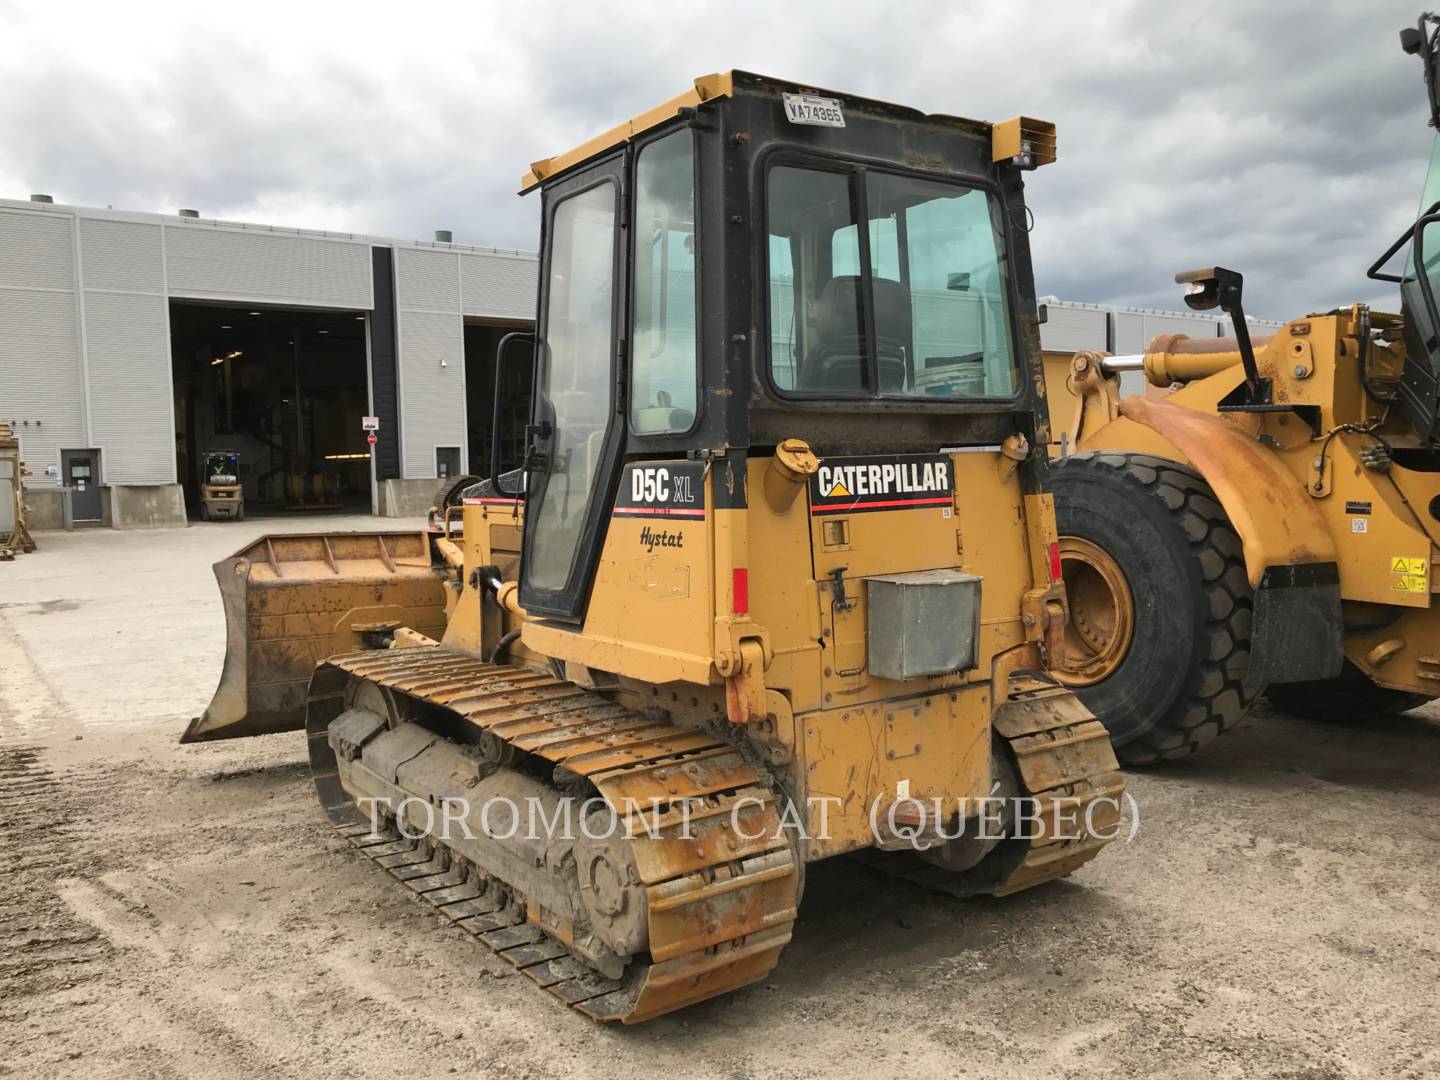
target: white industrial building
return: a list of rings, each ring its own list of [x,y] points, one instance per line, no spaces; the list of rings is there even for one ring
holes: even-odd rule
[[[200,457],[208,451],[235,451],[247,499],[287,507],[368,507],[389,515],[423,512],[440,477],[489,468],[495,348],[502,334],[532,325],[536,303],[537,263],[533,254],[450,243],[448,233],[426,242],[203,219],[190,210],[174,216],[66,206],[39,197],[0,201],[0,418],[12,421],[31,475],[26,484],[33,528],[58,528],[65,516],[122,527],[183,523],[196,498]],[[1218,337],[1229,332],[1224,319],[1047,300],[1041,340],[1047,349],[1137,352],[1159,332]],[[517,456],[524,422],[523,399],[503,409],[502,458]],[[362,428],[363,416],[379,421],[373,455]]]
[[[488,449],[494,342],[508,329],[528,326],[534,318],[537,272],[534,254],[436,242],[417,242],[174,216],[57,205],[42,198],[0,201],[0,416],[13,421],[30,475],[28,499],[35,528],[59,524],[62,486],[72,488],[75,518],[123,526],[183,522],[201,452],[236,449],[248,497],[315,506],[349,503],[397,515],[428,504],[437,477],[479,467],[471,448]],[[362,416],[378,417],[373,492]],[[484,399],[485,409],[467,408],[467,391]]]

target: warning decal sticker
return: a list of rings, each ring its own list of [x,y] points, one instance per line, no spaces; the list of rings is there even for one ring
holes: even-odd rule
[[[1429,560],[1424,557],[1410,557],[1396,556],[1390,558],[1390,570],[1393,576],[1392,590],[1424,593],[1428,591]]]
[[[953,463],[947,455],[894,455],[890,456],[822,459],[810,482],[810,502],[813,514],[855,513],[894,510],[950,508],[953,498]]]

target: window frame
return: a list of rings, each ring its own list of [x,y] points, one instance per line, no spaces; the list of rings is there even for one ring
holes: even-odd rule
[[[972,175],[909,169],[863,156],[836,154],[779,144],[760,155],[755,164],[760,194],[757,235],[758,283],[763,296],[762,337],[767,353],[759,378],[766,391],[782,402],[799,405],[833,402],[881,403],[893,407],[917,406],[974,407],[984,405],[988,411],[1019,407],[1025,395],[1026,359],[1007,223],[1011,221],[1011,210],[1002,187],[988,179]],[[996,231],[997,261],[1005,267],[1005,294],[1015,376],[1014,392],[1008,396],[950,397],[880,393],[873,313],[873,293],[866,178],[871,173],[906,177],[984,192],[998,209],[1002,227]],[[786,390],[774,380],[771,347],[769,228],[770,220],[769,180],[771,171],[780,165],[841,173],[850,177],[852,207],[859,245],[867,382],[878,389],[850,392]],[[908,281],[908,266],[902,269]]]
[[[695,304],[694,311],[696,403],[691,425],[687,429],[662,432],[641,432],[636,429],[632,414],[635,362],[633,354],[635,305],[634,283],[630,282],[624,303],[625,359],[624,385],[625,397],[623,412],[626,432],[632,439],[668,442],[693,436],[701,426],[705,405],[704,363],[702,330],[703,324],[702,254],[703,232],[701,139],[693,125],[684,123],[652,133],[632,145],[629,161],[628,191],[622,193],[623,212],[630,223],[638,220],[638,173],[641,157],[649,146],[681,131],[688,132],[691,140],[692,190],[694,221]],[[625,256],[627,265],[633,268],[636,264],[638,229],[630,227]]]
[[[628,284],[626,269],[627,196],[625,183],[626,155],[616,154],[605,157],[547,191],[542,216],[542,264],[540,272],[530,416],[532,423],[540,419],[542,369],[548,376],[549,320],[554,253],[550,243],[556,214],[564,203],[603,186],[611,187],[615,217],[611,267],[612,281],[608,383],[611,399],[602,462],[594,482],[589,513],[579,535],[564,585],[558,589],[535,585],[529,571],[534,535],[528,530],[520,552],[519,582],[524,607],[540,615],[571,623],[583,621],[595,579],[609,515],[595,508],[613,497],[625,448],[625,383],[618,377],[624,362]],[[524,495],[527,521],[531,516],[530,502],[549,494],[549,475],[541,486],[533,484],[527,468]]]
[[[761,210],[758,216],[762,241],[763,326],[761,337],[767,348],[767,362],[763,365],[765,384],[780,397],[804,400],[870,401],[875,395],[869,387],[874,385],[872,302],[869,288],[861,288],[861,305],[858,314],[866,350],[865,374],[867,386],[851,391],[836,390],[815,392],[781,389],[773,379],[773,341],[770,311],[770,204],[769,195],[771,174],[776,167],[792,167],[832,173],[846,180],[850,198],[850,210],[857,233],[857,257],[860,262],[862,283],[868,281],[867,263],[870,255],[868,228],[860,229],[858,224],[864,220],[863,179],[851,166],[851,159],[833,158],[828,165],[816,165],[809,159],[829,156],[799,154],[782,147],[779,152],[767,155],[762,164]],[[792,249],[792,268],[797,276],[795,282],[797,345],[803,328],[799,318],[799,285],[807,276],[803,248],[800,261],[795,259],[795,237],[785,237]],[[829,255],[833,277],[833,249]],[[836,232],[830,236],[831,245]]]

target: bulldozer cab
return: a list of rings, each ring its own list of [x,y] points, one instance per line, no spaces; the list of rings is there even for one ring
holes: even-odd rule
[[[993,446],[1018,433],[1031,448],[1047,441],[1021,172],[1054,157],[1053,127],[1020,118],[998,126],[814,90],[741,72],[696,79],[693,90],[565,155],[535,163],[522,187],[542,189],[542,247],[533,411],[529,439],[520,601],[529,614],[571,624],[583,621],[626,462],[685,459],[704,465],[797,438],[828,454],[933,454],[942,447]],[[1022,469],[1028,490],[1041,490],[1043,464],[1027,453]],[[655,480],[642,473],[629,478],[641,497]]]

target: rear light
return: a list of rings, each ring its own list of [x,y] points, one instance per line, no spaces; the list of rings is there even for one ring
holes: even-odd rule
[[[732,589],[733,597],[732,610],[734,614],[741,615],[749,614],[748,583],[748,568],[734,568],[732,575]]]
[[[1049,568],[1050,582],[1059,582],[1062,577],[1062,567],[1059,542],[1053,542],[1048,546]]]

